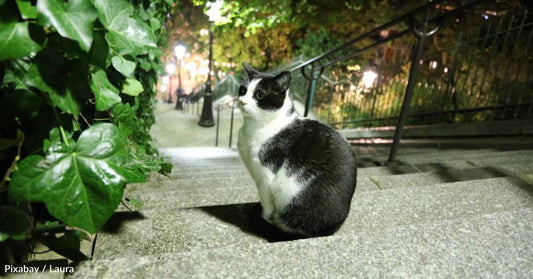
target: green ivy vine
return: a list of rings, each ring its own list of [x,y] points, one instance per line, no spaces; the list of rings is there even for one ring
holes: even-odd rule
[[[88,258],[79,251],[81,239],[98,231],[111,216],[122,200],[124,184],[145,181],[146,175],[153,171],[169,172],[171,167],[160,160],[157,151],[151,144],[149,129],[154,122],[153,105],[158,75],[161,70],[159,58],[161,51],[156,47],[165,43],[164,22],[173,4],[171,0],[0,0],[0,161],[2,176],[0,191],[0,261],[13,263],[25,260],[19,248],[26,252],[38,241],[71,260],[82,260]]]

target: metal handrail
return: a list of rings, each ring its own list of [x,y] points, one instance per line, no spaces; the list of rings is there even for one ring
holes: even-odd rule
[[[449,0],[436,0],[430,2],[415,9],[401,16],[396,18],[391,21],[380,26],[360,36],[353,39],[338,47],[334,48],[306,61],[299,65],[291,69],[290,72],[293,72],[314,63],[327,57],[332,54],[336,53],[347,48],[352,45],[364,39],[377,34],[380,32],[389,28],[408,19],[414,15],[426,10],[432,8],[436,5]]]
[[[430,10],[437,5],[448,0],[430,0],[427,4],[421,6],[359,36],[341,45],[306,61],[290,70],[291,73],[301,69],[302,74],[309,82],[306,99],[304,116],[307,116],[313,102],[317,79],[320,78],[326,67],[354,57],[380,45],[407,35],[411,33],[415,35],[417,40],[412,53],[412,60],[408,83],[396,129],[394,140],[389,157],[389,162],[394,161],[401,137],[402,130],[407,116],[419,69],[419,61],[423,52],[425,38],[433,35],[439,30],[440,24],[444,19],[449,18],[464,10],[472,7],[487,0],[473,0],[452,10],[430,18]],[[315,65],[316,63],[343,51],[363,40],[399,24],[409,20],[408,28],[386,38],[359,49],[353,50],[350,53],[334,58],[319,65]],[[425,11],[425,15],[422,26],[422,30],[418,30],[413,21],[415,15]],[[437,23],[437,27],[432,30],[428,30],[428,26],[433,23]],[[311,69],[309,74],[305,73],[305,68],[311,64]]]
[[[216,114],[216,129],[215,142],[215,146],[218,146],[219,139],[220,119],[220,111],[228,109],[231,109],[230,131],[229,138],[229,148],[231,148],[232,144],[233,134],[234,116],[235,104],[237,103],[238,97],[235,97],[230,100],[226,102],[221,103],[215,106],[214,108],[217,113]]]

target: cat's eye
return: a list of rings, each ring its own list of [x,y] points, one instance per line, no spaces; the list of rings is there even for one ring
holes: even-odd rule
[[[246,87],[241,85],[239,88],[238,94],[239,96],[243,96],[246,95],[247,89]]]
[[[262,92],[261,91],[257,91],[255,95],[256,99],[258,100],[262,100],[265,96],[266,95]]]

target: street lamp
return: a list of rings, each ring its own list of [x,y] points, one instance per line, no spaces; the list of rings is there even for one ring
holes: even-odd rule
[[[221,9],[223,4],[223,0],[216,0],[216,2],[207,2],[208,9],[206,13],[209,17],[210,24],[209,33],[209,68],[207,80],[205,86],[204,101],[201,116],[198,124],[203,127],[211,127],[215,125],[214,123],[212,107],[212,95],[211,82],[212,60],[213,29],[214,22],[219,21],[223,19],[220,9]]]
[[[175,55],[177,59],[178,65],[178,88],[176,96],[176,102],[175,109],[180,110],[182,110],[182,104],[179,98],[179,96],[183,90],[182,88],[181,81],[181,64],[182,60],[185,55],[186,49],[184,45],[180,43],[180,44],[176,45],[174,49]]]
[[[173,75],[176,69],[176,66],[172,63],[170,63],[166,65],[165,69],[167,73],[169,76],[170,77]],[[171,86],[171,82],[169,82],[168,88],[169,90],[168,94],[167,103],[172,103]]]

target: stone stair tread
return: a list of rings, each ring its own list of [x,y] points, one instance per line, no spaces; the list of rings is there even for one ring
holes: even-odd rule
[[[427,155],[436,156],[452,156],[456,154],[472,154],[481,152],[486,153],[497,152],[501,152],[495,149],[465,149],[457,148],[449,149],[427,148],[414,148],[405,150],[401,148],[398,149],[397,158],[404,157],[408,158],[415,157],[426,157]],[[390,152],[390,147],[381,151],[374,153],[357,153],[361,158],[370,157],[375,157],[381,159],[387,159]]]
[[[450,168],[424,172],[403,174],[387,176],[373,176],[369,178],[381,189],[386,189],[418,186],[452,182],[463,181],[499,177],[511,176],[521,174],[515,171],[518,168],[525,171],[525,168],[533,169],[533,161],[528,165],[524,166],[524,164],[501,164],[496,167],[480,167],[470,166],[470,168]]]
[[[402,163],[409,164],[416,164],[431,163],[446,160],[458,160],[460,159],[469,160],[481,158],[494,158],[518,156],[526,155],[533,156],[533,150],[526,150],[501,151],[491,150],[479,150],[466,152],[461,152],[446,154],[442,154],[438,153],[432,156],[422,154],[411,156],[401,156],[397,157],[397,161]]]
[[[260,218],[250,217],[255,204],[241,204],[232,204],[181,209],[170,208],[147,210],[142,213],[119,212],[113,217],[99,237],[99,243],[95,254],[95,258],[107,258],[126,254],[139,255],[205,249],[220,245],[233,245],[260,242],[265,242],[269,235],[258,236],[269,231],[252,224]],[[533,197],[531,193],[531,185],[525,185],[522,181],[511,178],[492,178],[471,181],[441,184],[430,187],[414,187],[376,191],[360,191],[354,197],[350,215],[337,234],[349,234],[353,232],[369,231],[402,225],[431,222],[436,220],[462,217],[533,206]]]
[[[439,220],[429,223],[394,227],[372,232],[355,232],[349,235],[340,235],[286,242],[266,244],[258,243],[246,246],[229,246],[198,251],[175,253],[162,253],[155,255],[125,255],[104,260],[96,260],[81,263],[69,277],[74,278],[124,278],[157,276],[163,278],[180,276],[190,278],[252,278],[256,277],[269,278],[305,278],[314,277],[327,278],[338,277],[365,278],[389,277],[422,278],[533,278],[533,269],[531,268],[533,232],[533,209],[526,208],[454,219]]]
[[[140,183],[128,184],[125,189],[125,193],[140,192],[145,192],[179,190],[187,190],[199,188],[223,188],[235,186],[250,185],[255,185],[255,183],[249,174],[241,176],[225,177],[205,177],[201,179],[174,179],[166,177],[164,180],[151,181]]]
[[[125,191],[125,197],[134,198],[143,202],[143,209],[150,209],[161,206],[188,207],[206,205],[216,205],[249,202],[254,201],[256,188],[251,176],[232,179],[221,179],[213,183],[207,183],[203,180],[185,180],[177,181],[169,180],[156,183],[134,184],[128,186]],[[363,191],[372,191],[386,189],[421,186],[431,186],[435,184],[499,177],[512,176],[522,177],[533,170],[533,162],[528,163],[499,164],[498,167],[474,167],[463,169],[445,169],[434,171],[410,173],[385,176],[371,176],[359,175],[356,189],[357,193]],[[234,194],[235,189],[239,191],[239,195]],[[123,207],[119,210],[128,210]]]
[[[171,185],[162,189],[145,187],[141,188],[143,190],[125,190],[125,197],[129,198],[133,198],[143,203],[142,209],[151,209],[159,207],[167,207],[176,208],[202,206],[208,206],[230,204],[252,202],[260,201],[259,200],[255,184],[251,179],[240,182],[228,184],[209,185],[208,187],[202,187],[205,185],[200,185],[188,184],[187,187],[178,187]],[[358,179],[356,191],[372,191],[379,190],[375,183],[368,178],[360,177]],[[124,211],[129,210],[121,205],[118,210]]]

